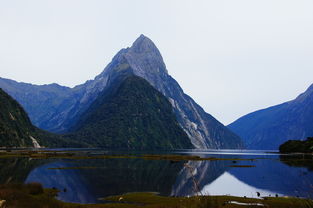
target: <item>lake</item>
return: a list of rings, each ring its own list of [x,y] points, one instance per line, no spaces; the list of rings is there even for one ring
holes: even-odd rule
[[[132,192],[155,192],[165,196],[221,195],[227,195],[253,197],[264,196],[291,196],[313,198],[313,162],[312,157],[307,158],[302,155],[282,155],[275,153],[267,153],[263,151],[197,150],[183,150],[170,152],[149,152],[149,154],[195,155],[205,158],[213,158],[217,159],[199,161],[195,160],[187,161],[160,160],[156,159],[138,158],[83,159],[50,159],[16,158],[0,158],[0,183],[21,183],[38,182],[47,188],[56,188],[60,190],[58,199],[68,202],[87,203],[101,203],[100,198]],[[116,154],[135,155],[141,155],[148,154],[147,152],[111,152],[93,149],[91,150],[81,150],[90,155]]]

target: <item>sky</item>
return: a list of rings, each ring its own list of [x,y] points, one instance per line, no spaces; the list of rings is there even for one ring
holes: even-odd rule
[[[169,74],[177,80],[185,92],[189,95],[209,113],[226,125],[248,113],[293,99],[308,88],[313,82],[313,0],[307,0],[111,0],[0,0],[0,77],[36,84],[56,83],[72,87],[93,78],[101,72],[119,50],[129,46],[141,34],[148,36],[158,47],[166,64]]]

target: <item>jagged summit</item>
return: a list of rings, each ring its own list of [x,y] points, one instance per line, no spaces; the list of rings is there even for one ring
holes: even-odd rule
[[[132,45],[130,49],[132,51],[136,53],[140,53],[155,52],[159,52],[157,48],[151,39],[150,39],[142,34],[135,40],[135,41]]]
[[[151,76],[150,77],[155,79],[156,76],[168,74],[165,63],[164,64],[163,58],[160,52],[152,40],[145,36],[141,34],[134,42],[131,47],[121,49],[113,58],[111,62],[107,66],[100,75],[95,78],[98,79],[107,76],[116,65],[122,63],[129,65],[134,74],[138,76],[145,77]]]
[[[153,76],[157,75],[158,76],[164,74],[168,74],[165,63],[164,62],[162,56],[160,52],[154,43],[147,37],[143,35],[140,35],[133,44],[126,52],[124,56],[128,63],[134,71],[135,74],[139,76]]]
[[[307,90],[301,94],[295,99],[298,100],[298,102],[303,101],[304,101],[310,97],[312,97],[313,99],[313,84],[308,87],[310,88],[307,88]]]
[[[12,95],[25,106],[35,124],[44,129],[56,132],[66,132],[72,128],[77,122],[80,117],[97,98],[102,92],[109,89],[118,77],[125,75],[133,75],[138,76],[144,79],[167,98],[174,109],[176,117],[180,125],[187,134],[194,147],[199,148],[242,148],[242,144],[241,139],[210,115],[205,112],[192,98],[186,95],[175,79],[169,75],[160,52],[154,43],[146,36],[140,35],[132,45],[131,47],[120,50],[105,68],[102,73],[94,79],[67,91],[43,93],[40,93],[38,98],[39,89],[27,90],[32,93],[26,96],[18,83],[8,85],[7,82],[2,85],[11,88]],[[38,99],[34,99],[37,95]]]
[[[168,73],[164,62],[161,53],[151,39],[143,35],[140,35],[135,41],[130,48],[126,48],[128,49],[122,51],[123,56],[134,71],[135,75],[144,76],[142,75],[148,76],[148,74],[158,74],[163,73],[167,74]],[[145,64],[145,68],[141,67]]]

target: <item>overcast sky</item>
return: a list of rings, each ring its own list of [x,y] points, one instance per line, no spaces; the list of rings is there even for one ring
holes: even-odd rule
[[[20,81],[38,84],[57,83],[68,86],[74,86],[98,75],[120,49],[129,46],[140,34],[144,34],[154,41],[162,54],[170,74],[177,80],[184,90],[188,94],[207,111],[223,123],[228,124],[243,115],[256,110],[293,99],[313,83],[313,0],[145,0],[0,0],[0,76]]]

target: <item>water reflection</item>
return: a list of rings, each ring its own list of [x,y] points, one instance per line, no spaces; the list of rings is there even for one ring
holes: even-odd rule
[[[255,198],[266,196],[275,196],[277,193],[272,192],[268,190],[259,189],[255,187],[249,185],[239,180],[228,172],[225,172],[224,174],[211,183],[208,184],[202,188],[200,193],[197,194],[214,195],[226,195],[237,196],[242,197],[243,196]],[[282,196],[282,193],[278,195]]]
[[[60,162],[54,162],[43,165],[36,168],[30,172],[24,183],[35,182],[39,182],[45,187],[52,188],[56,188],[61,191],[58,195],[58,199],[69,202],[86,203],[95,203],[97,200],[93,194],[93,190],[91,185],[82,174],[78,171],[74,169],[53,169],[56,168],[73,167],[73,164],[68,162],[58,161]]]
[[[32,171],[30,173],[25,182],[32,182],[34,181],[42,183],[46,187],[55,187],[61,190],[66,189],[66,192],[62,191],[59,195],[59,199],[70,202],[89,203],[99,202],[98,198],[130,192],[158,192],[163,195],[170,195],[172,186],[176,179],[178,172],[183,168],[183,162],[176,162],[153,160],[151,161],[139,159],[108,159],[104,160],[100,159],[93,159],[95,160],[59,161],[38,167]],[[75,169],[70,169],[71,166]]]
[[[312,164],[313,159],[313,155],[311,154],[285,154],[281,155],[280,156],[280,161],[290,166],[297,167],[304,167],[308,169],[308,171],[313,171],[313,162]]]
[[[226,167],[231,163],[228,161],[190,161],[185,164],[183,168],[178,175],[175,183],[172,189],[171,196],[189,196],[193,195],[203,189],[204,186],[212,182],[230,168]]]
[[[54,187],[60,190],[59,199],[69,202],[88,203],[99,202],[98,198],[130,192],[158,192],[162,195],[185,196],[199,194],[247,196],[248,197],[257,197],[257,191],[262,196],[273,195],[282,195],[306,197],[313,198],[313,185],[312,158],[306,158],[304,162],[293,156],[285,157],[279,157],[279,155],[259,153],[255,155],[251,152],[247,155],[241,153],[232,155],[231,152],[219,155],[204,151],[188,153],[199,155],[203,157],[217,157],[230,160],[194,161],[185,161],[177,162],[165,160],[123,159],[95,159],[81,160],[49,159],[31,160],[27,158],[0,159],[0,183],[39,182],[50,188]],[[247,160],[234,160],[230,158],[245,159]]]
[[[1,158],[0,161],[0,184],[15,183],[23,183],[31,170],[40,165],[43,164],[43,161],[29,159],[27,158]],[[48,159],[47,162],[49,161]]]
[[[273,158],[271,159],[263,159],[254,161],[256,167],[252,168],[232,168],[229,172],[233,175],[238,179],[243,182],[259,189],[269,190],[272,192],[289,196],[298,196],[302,197],[313,198],[312,192],[313,190],[313,172],[308,172],[306,168],[294,168],[280,162],[278,158]]]

